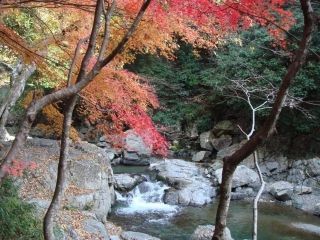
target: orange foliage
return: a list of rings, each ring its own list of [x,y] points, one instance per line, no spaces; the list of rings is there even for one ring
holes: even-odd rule
[[[47,138],[60,139],[61,137],[63,121],[63,114],[59,112],[59,111],[55,105],[49,105],[44,108],[43,109],[40,114],[40,121],[36,124],[35,129],[35,130],[40,132],[41,136]],[[28,107],[32,100],[36,99],[44,95],[42,91],[37,91],[33,92],[31,91],[27,93],[25,99],[24,97],[23,103],[24,107]],[[71,127],[70,133],[70,137],[73,141],[77,141],[80,139],[77,131],[75,128]]]
[[[266,27],[279,45],[285,46],[284,30],[288,30],[294,22],[292,14],[283,8],[288,4],[292,3],[292,0],[275,0],[271,1],[257,0],[225,0],[221,1],[203,0],[154,0],[147,10],[143,20],[134,34],[130,39],[122,53],[116,57],[114,61],[98,75],[94,81],[81,93],[84,99],[82,114],[87,116],[90,121],[106,132],[110,133],[129,128],[139,129],[139,133],[143,134],[142,128],[151,129],[151,134],[162,144],[166,143],[156,134],[152,134],[155,128],[146,115],[149,108],[158,108],[158,102],[153,90],[145,80],[127,71],[121,70],[124,64],[134,60],[136,53],[142,53],[159,54],[168,58],[174,58],[174,52],[179,47],[176,40],[178,36],[183,40],[191,44],[196,48],[213,48],[231,32],[250,27],[256,23]],[[79,40],[89,35],[93,18],[93,12],[96,1],[90,0],[74,0],[70,1],[27,1],[26,5],[48,7],[64,19],[61,31],[54,36],[34,44],[40,47],[46,47],[51,44],[58,44],[65,45],[66,54],[60,54],[61,61],[70,60],[70,55]],[[125,33],[128,27],[136,15],[143,0],[117,0],[115,13],[111,19],[110,34],[110,43],[106,51],[105,55],[112,51]],[[58,135],[61,130],[62,115],[53,105],[44,110],[43,114],[47,120],[48,131],[52,131]],[[0,41],[10,44],[1,34],[3,28],[0,23]],[[19,50],[19,45],[9,45],[20,53],[25,54],[25,50]],[[161,149],[152,139],[145,140],[153,144],[155,149]],[[11,38],[17,36],[11,29],[8,34]],[[7,6],[16,2],[7,0]],[[91,58],[91,67],[97,59]],[[112,0],[106,0],[107,6]],[[52,115],[58,120],[50,119]],[[102,41],[102,33],[98,41]],[[40,124],[41,129],[46,127]],[[146,125],[140,124],[141,120]],[[51,130],[54,125],[56,130]],[[77,59],[78,65],[81,59]]]

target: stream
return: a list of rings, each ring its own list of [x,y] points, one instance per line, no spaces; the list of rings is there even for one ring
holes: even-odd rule
[[[165,204],[162,200],[165,190],[170,188],[161,182],[156,181],[148,171],[146,167],[114,167],[114,173],[143,173],[148,180],[139,185],[129,193],[122,195],[117,192],[117,201],[109,218],[109,220],[119,225],[126,230],[141,232],[146,233],[164,240],[188,240],[198,225],[214,224],[217,202],[201,207],[189,207],[177,206]],[[289,207],[274,203],[259,203],[259,223],[258,234],[259,240],[319,240],[320,228],[320,218]],[[232,236],[236,240],[251,239],[251,228],[252,214],[251,203],[243,201],[232,201],[229,212],[228,223]],[[293,224],[297,224],[312,229],[319,233],[313,233],[296,228]]]

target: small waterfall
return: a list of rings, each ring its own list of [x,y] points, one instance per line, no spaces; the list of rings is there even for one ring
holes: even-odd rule
[[[178,212],[178,206],[170,205],[164,203],[163,199],[165,192],[165,190],[170,188],[162,182],[154,182],[149,180],[142,183],[137,186],[130,192],[126,194],[122,194],[116,191],[117,201],[118,201],[124,204],[124,207],[118,209],[116,213],[123,214],[134,214],[138,213],[139,214],[152,213],[159,214],[164,213],[168,216],[173,215]]]

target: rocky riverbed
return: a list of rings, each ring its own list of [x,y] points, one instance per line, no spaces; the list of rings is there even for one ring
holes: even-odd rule
[[[147,189],[148,177],[141,173],[129,173],[113,174],[112,165],[150,165],[147,169],[153,174],[154,180],[162,182],[167,185],[158,189],[164,189],[160,200],[167,206],[174,206],[171,210],[177,207],[200,207],[204,208],[216,200],[219,192],[219,186],[221,182],[222,162],[217,158],[206,161],[188,161],[181,159],[152,159],[149,151],[144,150],[140,140],[136,140],[137,136],[131,135],[126,145],[134,144],[134,148],[129,146],[124,152],[114,149],[102,139],[98,145],[83,142],[73,143],[71,147],[68,173],[67,192],[61,210],[57,219],[57,226],[61,231],[61,235],[73,239],[121,239],[150,239],[144,235],[133,231],[127,233],[107,220],[108,216],[116,199],[115,189],[121,193],[129,193],[139,186],[141,192]],[[267,186],[262,197],[263,202],[276,202],[286,206],[292,206],[315,215],[320,215],[320,193],[319,189],[320,169],[320,158],[315,158],[296,161],[290,161],[283,157],[273,157],[261,159],[260,164]],[[21,186],[20,195],[27,201],[34,204],[37,208],[39,216],[42,217],[48,205],[54,189],[59,151],[59,142],[54,140],[35,138],[28,140],[26,145],[19,155],[19,159],[28,162],[34,161],[37,167],[34,171],[30,171],[16,181]],[[249,158],[237,168],[233,181],[232,200],[251,200],[255,195],[259,187],[258,177]],[[313,234],[317,234],[317,226],[301,225],[291,225],[293,229],[313,230]],[[4,142],[3,154],[10,143]],[[225,153],[229,151],[230,147],[222,148]],[[231,149],[236,149],[231,144]]]

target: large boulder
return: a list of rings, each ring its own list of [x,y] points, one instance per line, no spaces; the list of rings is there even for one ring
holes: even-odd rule
[[[113,172],[108,158],[104,149],[97,147],[96,145],[81,141],[70,146],[66,188],[66,200],[63,207],[68,208],[68,207],[89,210],[96,216],[99,221],[105,220],[115,200]],[[40,139],[29,139],[25,148],[20,153],[19,158],[29,161],[36,161],[37,167],[32,174],[26,174],[22,180],[20,193],[22,197],[31,202],[33,201],[40,202],[36,199],[50,200],[54,189],[56,180],[59,151],[59,142],[54,140]],[[41,205],[40,209],[45,210]]]
[[[123,233],[122,231],[121,238],[124,240],[160,240],[159,238],[153,237],[147,234],[138,232],[128,231],[124,231]]]
[[[139,156],[143,156],[147,157],[151,156],[152,153],[152,149],[148,146],[145,143],[141,137],[136,133],[132,130],[128,130],[127,132],[126,130],[124,142],[125,146],[124,146],[126,151],[131,153],[134,152],[138,154]]]
[[[277,200],[282,201],[287,201],[292,199],[293,191],[294,188],[292,184],[288,182],[284,181],[279,181],[270,185],[269,190],[270,194],[274,196]]]
[[[211,202],[213,197],[216,195],[216,189],[211,185],[211,181],[203,175],[206,170],[192,162],[188,162],[183,160],[177,159],[168,159],[154,165],[150,168],[157,171],[157,178],[169,184],[172,187],[165,193],[165,202],[169,204],[176,204],[187,205],[200,206]]]
[[[136,186],[146,180],[143,176],[136,174],[128,174],[124,173],[126,174],[116,174],[114,175],[115,185],[114,185],[116,190],[120,191],[124,191],[126,192],[130,191]]]
[[[211,225],[201,225],[199,226],[198,226],[192,235],[190,239],[193,240],[211,240],[214,232],[215,226]],[[227,228],[226,227],[224,234],[224,240],[233,240],[232,236],[231,235],[230,230]]]
[[[257,173],[251,169],[243,165],[239,165],[236,169],[234,174],[233,177],[232,184],[232,188],[235,188],[245,186],[255,187],[256,186],[259,184],[259,177]],[[217,179],[219,184],[221,184],[222,180],[222,168],[219,169],[214,172],[215,179],[216,178]]]

